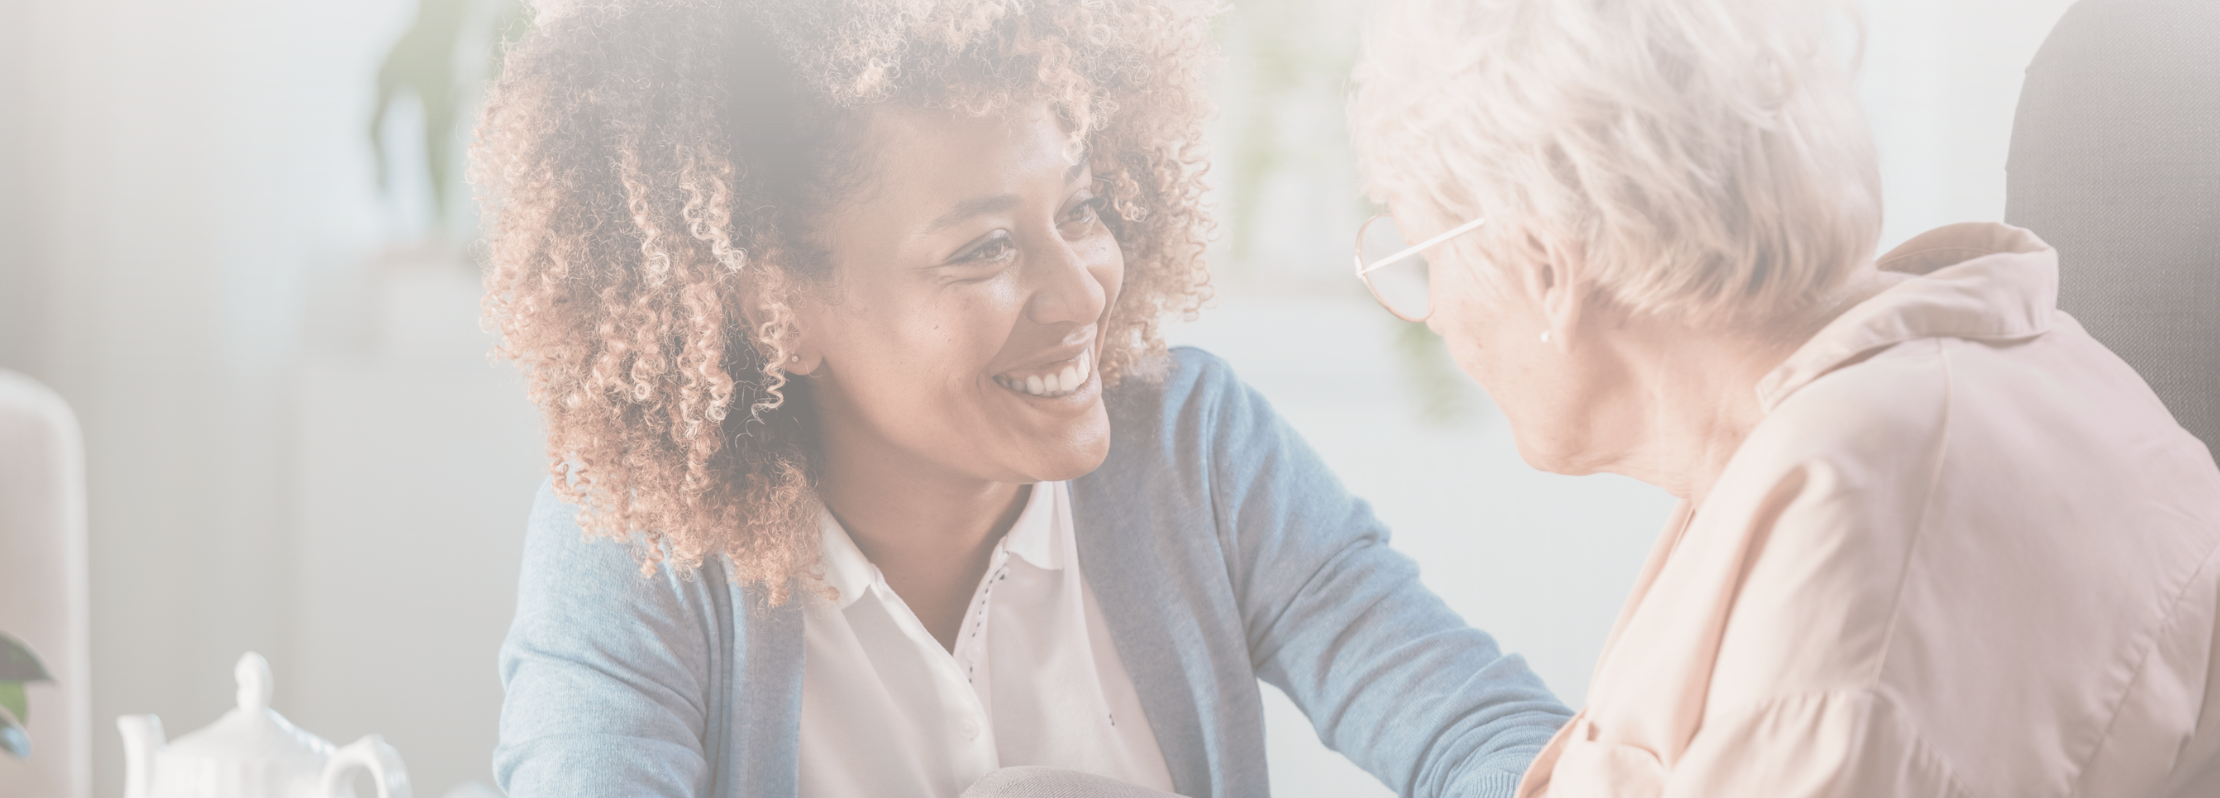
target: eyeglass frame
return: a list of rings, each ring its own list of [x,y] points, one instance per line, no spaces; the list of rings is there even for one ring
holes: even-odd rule
[[[1392,214],[1380,213],[1368,218],[1357,230],[1354,261],[1355,273],[1378,303],[1392,314],[1407,322],[1422,323],[1430,316],[1432,311],[1430,277],[1426,313],[1414,318],[1399,311],[1384,298],[1372,280],[1371,273],[1419,254],[1425,250],[1487,223],[1485,217],[1477,218],[1367,265],[1364,261],[1363,243],[1369,227],[1383,218],[1391,218]]]

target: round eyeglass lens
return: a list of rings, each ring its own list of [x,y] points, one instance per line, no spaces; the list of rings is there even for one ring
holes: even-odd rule
[[[1430,307],[1428,292],[1429,267],[1422,252],[1367,272],[1368,283],[1376,297],[1394,313],[1409,320],[1427,317]],[[1367,268],[1377,264],[1382,260],[1405,250],[1410,245],[1392,217],[1382,216],[1365,228],[1360,241],[1360,250]]]

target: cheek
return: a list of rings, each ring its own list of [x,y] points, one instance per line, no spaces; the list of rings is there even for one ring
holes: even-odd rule
[[[1102,315],[1106,318],[1115,306],[1121,290],[1125,271],[1125,262],[1121,248],[1113,236],[1106,233],[1092,238],[1092,248],[1082,253],[1090,275],[1102,289],[1104,298]]]
[[[1442,337],[1453,358],[1466,373],[1494,393],[1494,383],[1502,371],[1500,362],[1506,332],[1502,313],[1481,300],[1475,293],[1451,282],[1448,286],[1438,283],[1432,297],[1431,314],[1427,321],[1429,328]]]
[[[951,408],[934,406],[960,400],[967,404],[978,387],[976,378],[1000,349],[1014,314],[1012,301],[1001,292],[989,291],[966,296],[921,297],[917,296],[888,297],[883,301],[856,301],[843,308],[840,333],[826,353],[844,390],[850,393],[865,414],[890,421],[907,418],[948,416]]]
[[[893,389],[919,400],[934,396],[915,391],[915,385],[938,385],[943,389],[935,401],[976,401],[972,394],[981,387],[979,378],[1005,344],[1022,310],[1022,302],[1009,291],[995,290],[948,297],[942,301],[914,306],[914,314],[894,324],[893,333],[903,339],[888,349],[889,365],[907,374]]]
[[[1468,281],[1460,286],[1453,277],[1447,291],[1436,291],[1429,327],[1442,336],[1454,361],[1487,392],[1492,401],[1513,421],[1515,427],[1532,428],[1536,423],[1545,425],[1562,404],[1552,398],[1558,394],[1555,383],[1564,376],[1556,371],[1556,351],[1538,338],[1544,322],[1524,308],[1509,302],[1492,301]]]

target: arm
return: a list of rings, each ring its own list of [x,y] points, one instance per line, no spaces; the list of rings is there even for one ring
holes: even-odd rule
[[[1853,798],[1882,795],[1903,798],[1964,798],[1970,794],[1953,776],[1943,758],[1920,738],[1894,703],[1875,693],[1863,690],[1787,695],[1723,717],[1709,718],[1665,783],[1664,798],[1696,798],[1700,796],[1761,795],[1782,798]],[[1565,763],[1576,756],[1575,746],[1569,746],[1557,772],[1560,784],[1572,773]],[[1569,790],[1553,784],[1551,796],[1626,794]]]
[[[1210,398],[1212,495],[1257,674],[1286,693],[1308,716],[1324,742],[1406,796],[1510,796],[1529,761],[1571,714],[1516,655],[1504,655],[1489,635],[1473,628],[1419,583],[1417,565],[1388,546],[1388,531],[1260,397],[1208,356],[1189,355],[1184,367],[1205,369],[1198,390]]]
[[[703,751],[705,709],[715,668],[712,590],[723,583],[700,574],[680,578],[663,569],[644,577],[626,545],[606,538],[586,539],[574,520],[576,510],[543,486],[534,508],[527,537],[516,615],[499,657],[505,694],[494,766],[500,787],[516,798],[550,795],[693,796],[708,792],[709,767]]]

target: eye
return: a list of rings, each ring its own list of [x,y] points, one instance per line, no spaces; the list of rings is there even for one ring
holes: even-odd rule
[[[938,268],[945,279],[953,283],[975,283],[991,279],[1005,272],[1017,259],[1020,251],[1007,230],[996,230],[953,255]]]
[[[1007,231],[997,230],[967,249],[961,251],[949,260],[949,265],[967,265],[996,264],[1010,259],[1016,255],[1017,249]]]
[[[1059,221],[1059,231],[1068,239],[1081,238],[1093,232],[1107,201],[1107,197],[1088,195],[1084,199],[1067,211]]]

